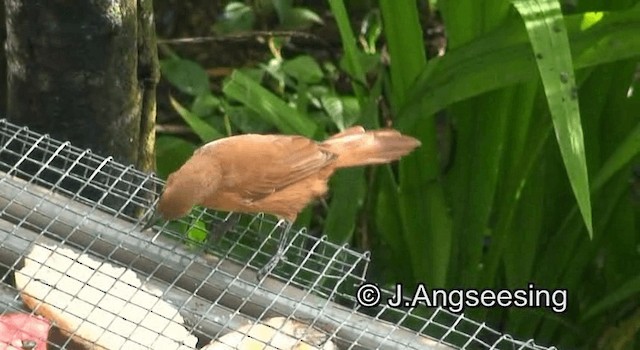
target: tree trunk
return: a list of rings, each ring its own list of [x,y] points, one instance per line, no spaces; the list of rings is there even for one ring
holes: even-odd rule
[[[7,32],[6,50],[8,89],[7,115],[10,120],[83,148],[89,148],[99,154],[112,156],[118,161],[146,171],[154,168],[154,158],[155,90],[159,77],[155,35],[151,0],[124,0],[106,1],[84,0],[57,1],[45,0],[5,0]]]
[[[7,101],[6,66],[6,62],[5,47],[3,44],[0,48],[0,81],[5,82],[4,84],[0,84],[0,117],[4,118],[6,115],[7,109],[6,105]],[[2,6],[0,6],[0,42],[5,43],[6,39],[5,12],[5,8]]]

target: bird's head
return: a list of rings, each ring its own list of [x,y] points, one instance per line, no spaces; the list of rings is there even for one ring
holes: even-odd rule
[[[169,176],[167,183],[158,203],[157,212],[166,220],[174,220],[186,216],[195,204],[196,205],[199,201],[201,192],[198,188],[198,184],[194,183],[193,179],[185,179],[177,172]]]
[[[196,198],[194,189],[197,185],[187,182],[183,183],[182,178],[178,171],[170,175],[156,207],[148,221],[143,228],[143,231],[153,226],[162,220],[167,221],[174,220],[186,216],[194,205],[198,203],[198,198]]]
[[[158,204],[152,217],[145,229],[151,226],[161,219],[166,220],[175,220],[183,217],[187,215],[195,205],[201,204],[206,197],[214,195],[221,175],[219,168],[214,162],[208,161],[208,159],[194,155],[191,159],[186,162],[180,169],[170,175],[167,180],[164,190],[160,197]]]

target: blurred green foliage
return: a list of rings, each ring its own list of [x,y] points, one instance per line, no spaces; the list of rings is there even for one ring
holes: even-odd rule
[[[213,31],[219,34],[234,33],[254,29],[258,18],[262,17],[266,17],[272,14],[277,16],[279,29],[302,29],[307,28],[314,24],[323,24],[322,18],[313,11],[307,8],[294,6],[293,0],[255,0],[250,2],[231,1],[227,3],[222,14],[219,19],[213,26]]]
[[[427,283],[429,287],[468,288],[525,288],[529,281],[542,288],[569,290],[568,311],[558,315],[549,309],[466,309],[467,315],[517,337],[564,348],[605,349],[640,349],[640,199],[638,166],[640,147],[640,98],[637,92],[640,50],[640,6],[632,0],[613,0],[604,4],[594,0],[563,4],[558,0],[430,1],[378,1],[360,18],[351,18],[343,0],[328,0],[328,8],[342,45],[338,62],[303,54],[286,56],[287,38],[270,38],[271,58],[254,66],[233,71],[218,90],[211,88],[206,68],[188,58],[170,54],[162,60],[162,74],[178,91],[170,105],[201,141],[195,144],[169,134],[157,137],[158,171],[163,177],[178,167],[199,144],[236,133],[269,132],[300,134],[320,140],[357,123],[373,129],[388,124],[421,139],[423,146],[396,165],[340,171],[332,180],[327,206],[317,205],[297,222],[321,229],[333,242],[353,242],[373,252],[371,278],[383,283]],[[293,1],[266,1],[263,5],[229,2],[220,22],[212,26],[219,33],[251,30],[265,12],[276,12],[280,28],[298,29],[325,22],[312,10],[293,6]],[[441,57],[427,57],[424,31],[425,5],[440,16],[447,35],[447,52]]]

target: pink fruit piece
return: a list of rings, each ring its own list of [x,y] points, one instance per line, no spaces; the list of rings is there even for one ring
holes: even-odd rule
[[[13,313],[11,314],[0,315],[0,350],[46,350],[47,346],[47,340],[50,327],[50,323],[44,318],[40,316],[23,313]]]

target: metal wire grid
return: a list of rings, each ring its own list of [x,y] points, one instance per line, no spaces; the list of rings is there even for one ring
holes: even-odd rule
[[[25,262],[25,257],[36,245],[57,252],[71,247],[79,254],[135,272],[145,287],[161,290],[161,299],[170,302],[184,318],[186,328],[198,337],[198,347],[256,320],[277,316],[300,320],[312,327],[321,330],[341,349],[421,349],[444,348],[485,349],[548,349],[527,341],[517,341],[480,323],[442,309],[395,309],[390,307],[362,308],[355,302],[354,291],[364,280],[369,256],[309,235],[303,230],[296,231],[288,246],[285,261],[259,284],[256,278],[256,270],[266,262],[277,247],[275,222],[268,217],[243,215],[236,223],[227,214],[198,210],[188,219],[163,225],[158,232],[141,232],[140,228],[153,207],[163,184],[161,180],[114,161],[15,125],[0,119],[0,274],[4,283],[0,285],[0,315],[16,312],[31,312],[20,300],[20,291],[13,287],[15,274]],[[201,244],[200,237],[210,229],[214,232],[225,232],[217,241]],[[74,344],[65,336],[63,340],[50,344],[50,348],[73,348]],[[383,301],[394,296],[390,290],[384,290]],[[146,329],[161,334],[163,329]]]

